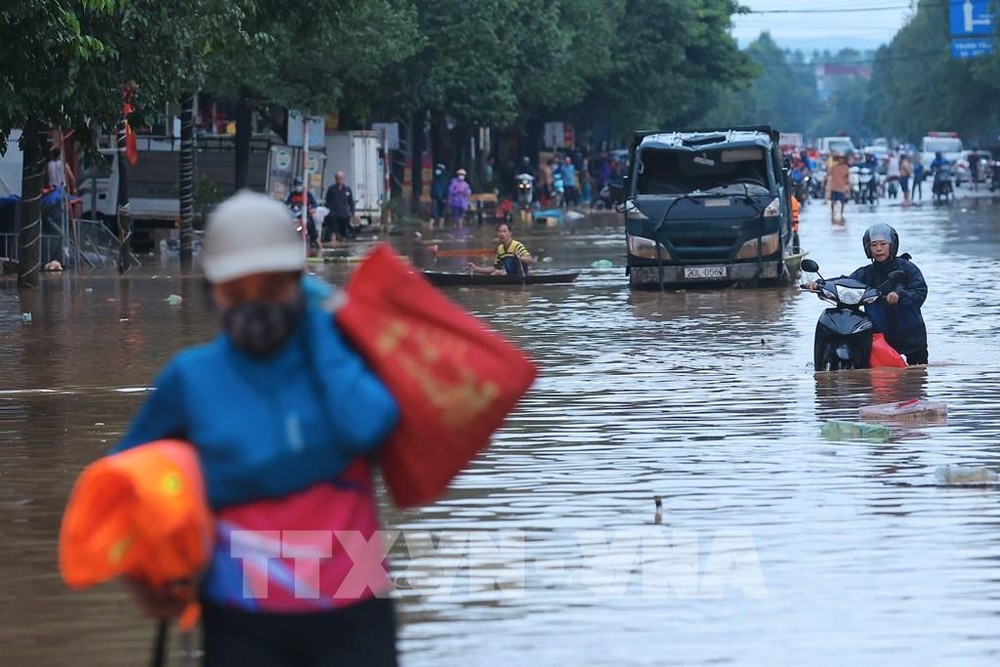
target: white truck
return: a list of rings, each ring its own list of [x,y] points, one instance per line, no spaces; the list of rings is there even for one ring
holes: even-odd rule
[[[957,184],[961,183],[967,175],[958,171],[958,164],[963,158],[963,143],[956,132],[932,131],[922,138],[920,146],[921,162],[925,170],[929,172],[931,164],[935,158],[938,151],[948,160]]]
[[[352,189],[356,206],[356,215],[367,225],[379,225],[381,220],[382,207],[388,200],[385,184],[385,170],[380,155],[380,144],[378,135],[375,131],[363,130],[326,133],[325,140],[326,159],[323,179],[327,187],[335,182],[335,173],[342,170],[345,175],[345,184]]]
[[[830,136],[828,137],[821,137],[818,141],[817,147],[821,155],[825,157],[835,152],[844,155],[850,155],[854,153],[856,149],[850,137],[844,136]]]

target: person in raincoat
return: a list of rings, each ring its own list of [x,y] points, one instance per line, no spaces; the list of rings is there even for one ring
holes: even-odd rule
[[[222,332],[209,343],[183,350],[167,363],[115,451],[170,437],[189,441],[196,448],[216,529],[213,557],[200,582],[205,666],[242,665],[396,664],[396,626],[389,579],[383,565],[371,471],[371,456],[396,426],[399,412],[396,401],[344,338],[328,310],[331,288],[304,276],[304,247],[281,203],[259,194],[241,192],[218,206],[207,224],[202,255],[207,291]],[[141,606],[154,617],[169,618],[181,611],[170,593],[136,580],[131,586]]]
[[[906,282],[889,285],[884,297],[876,302],[865,306],[865,312],[871,318],[876,332],[883,334],[887,343],[897,352],[905,356],[907,365],[926,365],[928,361],[928,342],[925,322],[922,317],[921,308],[927,297],[928,286],[920,270],[912,261],[908,252],[898,256],[899,236],[895,229],[886,223],[877,223],[868,228],[863,235],[863,249],[871,262],[855,270],[849,277],[870,286],[881,286],[888,280],[890,273],[899,270],[907,274]],[[811,280],[806,286],[814,291],[817,287],[817,283]]]
[[[908,252],[898,256],[899,236],[894,228],[884,223],[877,223],[866,230],[863,236],[864,252],[871,262],[855,270],[850,277],[867,285],[877,286],[885,282],[892,271],[900,270],[907,274],[908,282],[891,285],[884,298],[865,307],[865,311],[872,320],[876,331],[884,334],[887,342],[897,351],[905,357],[908,365],[924,365],[928,363],[928,343],[926,326],[922,317],[921,308],[927,297],[928,289],[927,284],[920,270],[912,261]]]
[[[466,169],[458,169],[455,176],[449,184],[448,197],[451,210],[451,220],[452,224],[460,228],[464,226],[464,219],[469,207],[469,199],[472,193],[471,188],[466,180]]]
[[[448,205],[449,197],[449,182],[445,169],[445,165],[438,163],[435,167],[433,173],[433,179],[430,187],[431,207],[431,215],[429,229],[434,229],[436,223],[439,229],[444,229],[445,216]]]

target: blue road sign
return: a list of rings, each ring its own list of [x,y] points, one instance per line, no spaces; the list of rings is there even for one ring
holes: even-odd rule
[[[992,38],[985,38],[957,39],[952,39],[951,44],[951,54],[953,58],[958,59],[972,58],[992,53]]]
[[[990,11],[990,0],[949,0],[950,31],[953,37],[989,36],[993,35],[993,17]]]

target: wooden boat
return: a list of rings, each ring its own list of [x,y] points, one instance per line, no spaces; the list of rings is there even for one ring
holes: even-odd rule
[[[457,286],[510,286],[544,284],[563,284],[573,282],[579,275],[580,271],[533,271],[524,276],[510,275],[475,274],[467,272],[449,272],[423,271],[423,275],[433,284],[440,287]]]
[[[436,244],[427,247],[432,253],[438,257],[457,257],[480,256],[486,256],[495,254],[496,248],[468,248],[446,249],[439,249]]]

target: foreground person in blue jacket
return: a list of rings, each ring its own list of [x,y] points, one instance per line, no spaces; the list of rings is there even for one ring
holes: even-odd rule
[[[163,369],[117,450],[172,436],[190,441],[197,449],[217,532],[213,559],[201,582],[205,665],[395,665],[397,661],[391,583],[384,568],[369,457],[394,429],[399,416],[395,400],[345,341],[323,304],[332,293],[325,284],[304,279],[305,247],[281,202],[245,191],[220,204],[209,221],[204,238],[203,269],[222,332],[214,341],[179,352]],[[168,593],[132,582],[140,604],[154,616],[167,619],[180,611]]]
[[[864,252],[873,262],[856,269],[850,277],[871,286],[878,286],[885,282],[892,271],[904,271],[909,278],[908,283],[892,285],[884,299],[864,307],[874,324],[875,330],[884,334],[887,342],[906,358],[908,365],[928,364],[928,347],[926,327],[921,312],[921,307],[926,299],[928,288],[920,270],[910,259],[908,253],[898,257],[899,237],[895,229],[884,223],[878,223],[868,228],[863,237]]]

